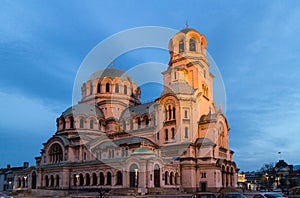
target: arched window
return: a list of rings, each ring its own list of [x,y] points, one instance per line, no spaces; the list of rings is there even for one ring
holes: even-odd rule
[[[107,93],[110,92],[110,84],[108,83],[106,83],[106,91]]]
[[[107,175],[107,181],[106,185],[111,185],[112,183],[111,184],[112,178],[112,176],[110,172],[108,172]]]
[[[104,177],[105,179],[104,174],[103,172],[100,172],[100,185],[104,185]]]
[[[195,39],[191,38],[189,41],[189,47],[190,51],[196,51],[196,43]]]
[[[127,85],[124,85],[124,94],[127,95]]]
[[[175,139],[175,129],[173,128],[171,128],[172,135],[172,139]]]
[[[47,174],[45,177],[45,186],[48,187],[49,185],[49,178]]]
[[[123,180],[122,173],[123,172],[119,171],[117,173],[117,178],[116,185],[122,185],[123,181],[122,183]]]
[[[165,181],[165,185],[167,185],[169,181],[169,175],[168,171],[165,171],[165,176],[164,174],[165,179],[164,177]]]
[[[141,128],[141,120],[139,116],[137,119],[138,128]]]
[[[89,173],[86,173],[86,184],[84,185],[89,186],[90,184],[90,177]]]
[[[70,120],[70,129],[73,129],[74,127],[74,119],[71,115]]]
[[[139,170],[137,165],[136,164],[132,164],[130,167],[129,172],[130,170],[129,177],[129,186],[132,187],[138,187],[139,185]]]
[[[79,185],[82,186],[84,185],[84,178],[82,174],[80,174],[79,177]]]
[[[170,177],[170,185],[173,185],[174,174],[175,173],[171,172]]]
[[[19,189],[21,186],[21,179],[22,178],[18,177],[18,181],[17,186]],[[47,180],[45,178],[46,182],[48,180],[48,176],[46,176]]]
[[[118,82],[115,86],[115,93],[119,93],[119,85]]]
[[[172,113],[173,119],[176,119],[176,110],[174,106],[172,109]]]
[[[165,140],[168,141],[168,129],[165,129]]]
[[[186,51],[184,49],[184,40],[183,39],[179,41],[179,53],[182,52]]]
[[[56,187],[60,186],[59,185],[59,175],[56,175]]]
[[[93,129],[94,127],[94,120],[90,120],[90,129]]]
[[[175,174],[175,184],[178,185],[179,183],[179,178],[180,180],[179,175],[177,171]]]
[[[97,85],[97,93],[101,93],[101,84],[99,82]]]
[[[82,117],[80,120],[80,128],[84,128],[84,119]]]
[[[170,104],[168,107],[168,111],[169,117],[168,115],[168,120],[171,120],[172,119],[171,115],[172,117],[172,112]]]
[[[77,180],[76,174],[73,174],[73,186],[77,186],[78,181]]]
[[[92,185],[95,185],[93,186],[97,185],[97,175],[98,174],[94,173],[92,175]]]
[[[149,119],[147,115],[145,118],[145,124],[147,128],[149,125]]]
[[[66,126],[66,122],[64,118],[62,118],[62,130],[65,130]]]
[[[50,148],[49,151],[49,155],[50,163],[57,163],[63,160],[63,152],[61,147],[58,143],[54,143]]]
[[[50,177],[50,186],[53,187],[54,185],[54,176],[52,174]]]

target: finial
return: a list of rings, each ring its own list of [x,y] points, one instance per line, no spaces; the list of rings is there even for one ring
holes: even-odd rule
[[[109,65],[110,68],[114,68],[114,61],[112,61]]]
[[[186,24],[186,28],[188,28],[189,24],[188,26],[188,22],[187,20],[185,26]]]

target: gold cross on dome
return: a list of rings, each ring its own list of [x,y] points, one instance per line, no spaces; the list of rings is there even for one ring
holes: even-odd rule
[[[114,63],[115,65],[114,61],[111,61],[111,63],[109,65],[110,68],[114,68]]]

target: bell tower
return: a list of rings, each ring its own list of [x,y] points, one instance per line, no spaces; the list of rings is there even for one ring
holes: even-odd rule
[[[207,43],[205,36],[201,34],[197,31],[193,29],[187,27],[180,31],[170,40],[169,45],[170,60],[168,69],[163,73],[164,77],[164,83],[166,87],[174,83],[180,82],[184,82],[190,85],[193,89],[197,90],[198,89],[203,95],[209,99],[213,99],[212,92],[212,83],[213,75],[209,71],[209,64],[208,59],[206,55]]]

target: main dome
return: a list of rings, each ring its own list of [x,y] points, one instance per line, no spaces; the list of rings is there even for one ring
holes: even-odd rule
[[[89,78],[89,80],[101,79],[101,81],[104,77],[108,77],[112,79],[113,79],[117,77],[121,79],[122,80],[127,80],[131,82],[132,80],[132,78],[124,71],[119,69],[113,68],[107,68],[105,69],[96,71],[96,72],[92,74]]]

